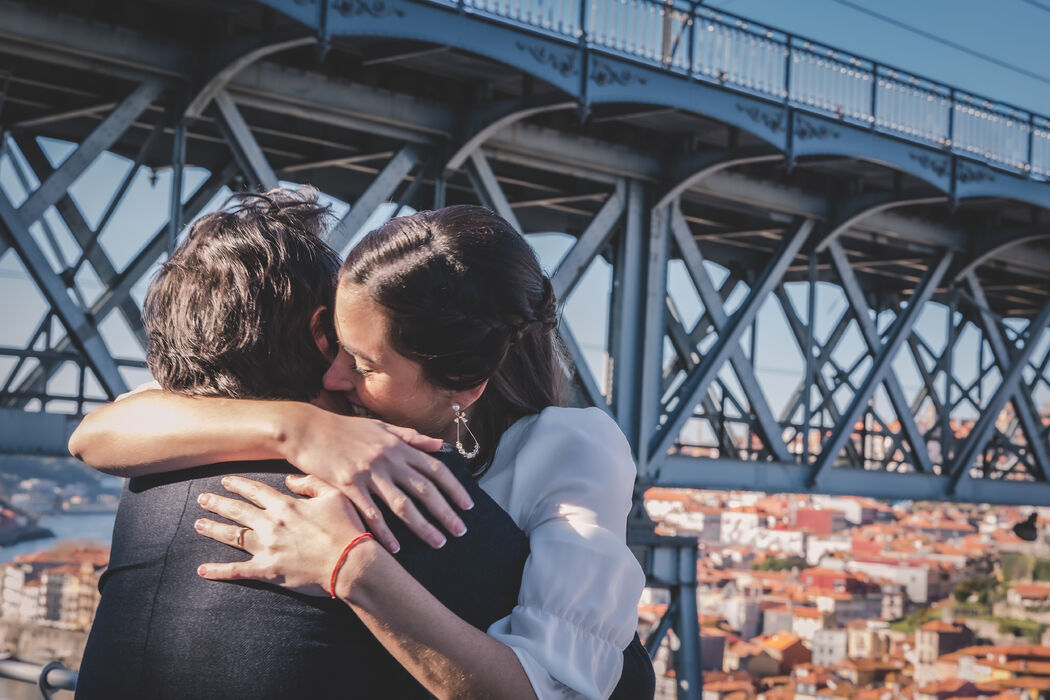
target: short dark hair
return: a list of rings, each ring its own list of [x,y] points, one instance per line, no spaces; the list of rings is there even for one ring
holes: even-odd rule
[[[496,444],[514,421],[562,402],[568,361],[556,335],[557,305],[553,288],[527,241],[504,219],[482,206],[458,205],[393,219],[369,234],[351,250],[340,271],[340,284],[365,285],[373,300],[386,310],[390,324],[390,344],[401,354],[419,363],[425,379],[435,386],[453,390],[468,389],[489,381],[471,416],[471,427],[481,440],[481,450],[474,462],[476,473],[483,471],[493,458]]]
[[[340,257],[322,239],[329,217],[329,208],[319,203],[314,188],[275,189],[263,194],[234,194],[221,210],[198,219],[150,285],[143,305],[143,319],[148,338],[147,363],[156,380],[167,390],[181,394],[255,398],[309,400],[318,394],[328,362],[314,342],[310,327],[311,316],[319,306],[332,307]]]

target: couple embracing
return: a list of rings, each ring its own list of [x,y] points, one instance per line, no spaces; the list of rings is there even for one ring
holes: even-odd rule
[[[69,442],[72,453],[101,470],[130,478],[116,520],[110,565],[100,584],[102,596],[78,679],[77,698],[387,698],[442,697],[545,698],[653,698],[652,667],[633,630],[644,576],[624,540],[635,472],[626,439],[604,411],[560,407],[566,365],[556,338],[556,295],[528,245],[504,220],[482,207],[457,206],[395,219],[367,235],[342,262],[322,241],[329,214],[309,188],[238,196],[233,206],[198,220],[151,285],[144,305],[149,367],[163,390],[141,391],[90,413]]]

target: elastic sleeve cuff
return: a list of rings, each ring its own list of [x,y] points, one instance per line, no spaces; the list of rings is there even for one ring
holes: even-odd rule
[[[510,616],[492,625],[487,633],[511,648],[519,659],[539,700],[570,698],[583,698],[602,700],[612,693],[622,672],[624,650],[555,615],[536,608],[518,605]],[[514,622],[515,633],[509,633],[511,616]],[[547,668],[536,659],[547,659]]]

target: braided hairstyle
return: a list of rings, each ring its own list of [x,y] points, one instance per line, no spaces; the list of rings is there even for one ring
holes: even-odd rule
[[[369,234],[351,250],[340,271],[340,283],[366,286],[372,298],[388,315],[392,348],[421,365],[424,378],[435,386],[451,390],[471,389],[488,380],[488,385],[472,410],[471,425],[482,446],[473,464],[476,476],[484,473],[503,434],[516,420],[562,402],[567,361],[556,335],[557,305],[552,285],[527,242],[505,220],[482,206],[459,205],[394,219]]]

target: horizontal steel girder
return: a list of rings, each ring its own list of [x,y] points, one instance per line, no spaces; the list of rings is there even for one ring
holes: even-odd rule
[[[942,475],[892,472],[846,468],[830,468],[822,477],[818,488],[809,485],[810,468],[804,465],[779,462],[753,462],[672,455],[665,458],[659,473],[652,485],[668,487],[759,491],[777,493],[817,493],[835,495],[859,495],[889,500],[931,500],[1022,505],[1050,504],[1050,483],[1026,481],[974,479],[964,480],[953,493],[950,476]]]
[[[52,413],[30,412],[14,409],[0,409],[0,454],[32,454],[57,457],[70,457],[67,445],[70,436],[80,421],[80,416]]]

